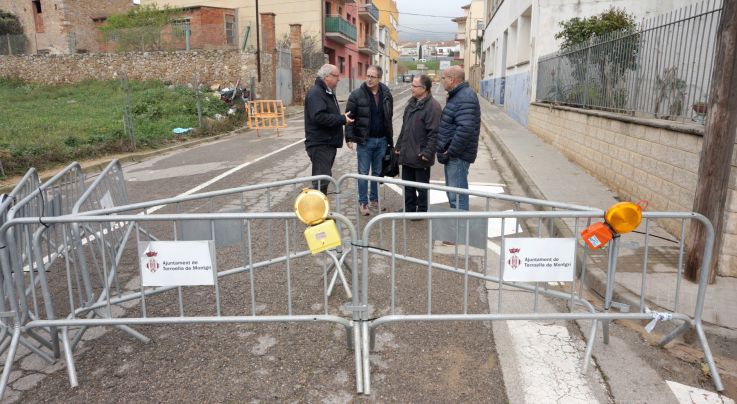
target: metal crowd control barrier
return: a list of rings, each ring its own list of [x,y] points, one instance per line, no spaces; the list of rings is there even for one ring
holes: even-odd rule
[[[51,338],[61,338],[71,384],[77,385],[72,349],[87,327],[106,326],[126,327],[153,324],[327,321],[345,326],[354,350],[357,393],[371,394],[369,352],[377,326],[412,321],[564,320],[592,320],[582,367],[587,368],[599,321],[604,329],[604,343],[608,343],[608,321],[621,319],[638,320],[668,319],[683,322],[660,341],[664,345],[691,327],[695,328],[717,390],[724,389],[703,331],[702,316],[706,284],[714,237],[712,225],[705,217],[691,213],[645,213],[644,252],[640,307],[637,313],[611,312],[621,239],[615,238],[606,249],[607,290],[603,307],[598,308],[583,298],[583,285],[587,272],[594,270],[593,255],[575,241],[576,269],[570,289],[542,284],[505,281],[506,244],[522,235],[533,238],[575,237],[586,226],[603,218],[604,211],[582,206],[384,178],[378,180],[388,186],[422,188],[438,192],[464,193],[482,199],[483,212],[384,213],[375,216],[365,224],[360,240],[357,234],[361,218],[356,211],[356,225],[345,218],[356,206],[342,205],[341,199],[350,199],[347,181],[378,178],[349,174],[336,181],[326,176],[310,177],[117,206],[127,200],[122,172],[117,164],[111,164],[76,201],[73,216],[15,218],[0,226],[0,249],[3,278],[23,286],[22,260],[10,261],[7,252],[15,234],[33,235],[28,245],[36,261],[26,264],[41,276],[47,272],[54,278],[42,301],[54,301],[53,311],[23,310],[25,287],[5,287],[10,311],[15,323],[0,386],[0,395],[5,388],[15,350],[25,335],[34,336],[37,329],[48,330]],[[649,275],[648,253],[651,220],[682,220],[694,220],[705,226],[708,235],[698,293],[691,316],[679,301],[680,280],[676,286],[675,305],[666,312],[651,311],[644,301]],[[272,208],[289,210],[301,184],[311,185],[313,181],[334,182],[338,212],[332,215],[341,229],[343,246],[326,254],[331,262],[322,265],[322,295],[321,314],[310,306],[296,307],[291,298],[295,285],[306,286],[290,268],[294,261],[310,255],[299,232],[294,213],[271,212]],[[210,297],[213,302],[209,315],[196,315],[184,286],[146,286],[143,281],[142,251],[128,242],[134,232],[136,241],[172,240],[177,241],[210,240],[216,256],[242,257],[241,266],[215,270]],[[342,268],[346,261],[352,262],[351,303],[344,308],[351,312],[350,319],[328,313],[328,296],[338,274],[329,282],[329,270]],[[477,281],[498,285],[496,312],[469,311],[469,291]],[[286,285],[286,311],[260,315],[256,309],[256,290]],[[427,274],[427,284],[412,283],[409,292],[415,297],[425,293],[424,306],[398,308],[399,278],[415,269]],[[501,310],[506,288],[534,293],[534,302],[520,313]],[[227,282],[251,296],[248,316],[242,308],[224,310],[230,300],[222,298],[221,282]],[[457,287],[458,308],[437,310],[441,303],[433,298],[438,287]],[[544,312],[538,307],[539,295],[567,302],[570,312]],[[390,279],[379,282],[368,271],[377,259],[389,261]],[[436,255],[436,241],[453,241],[453,257]],[[161,305],[146,304],[157,299],[170,299],[179,312],[160,312]],[[257,275],[286,273],[285,281],[260,284]],[[557,225],[563,220],[574,231],[564,235]],[[679,242],[679,276],[683,260],[683,236]],[[53,229],[60,237],[49,243],[48,230]],[[376,313],[384,309],[389,313],[372,319],[370,308]],[[362,249],[362,262],[359,268],[357,252],[352,246]],[[451,282],[439,286],[434,282],[443,277]],[[55,253],[64,260],[41,259]],[[228,276],[247,272],[249,279]],[[113,306],[123,306],[123,311],[114,315]],[[382,203],[390,206],[395,202],[388,196]],[[397,248],[397,239],[404,243],[403,248]],[[135,255],[134,261],[121,259]],[[389,296],[375,297],[379,291]],[[38,305],[34,294],[31,305]],[[273,267],[287,271],[269,271]],[[134,285],[133,290],[120,285]],[[401,220],[402,232],[396,227]]]
[[[78,273],[84,290],[80,292],[79,300],[81,307],[89,307],[105,299],[110,290],[112,281],[115,277],[115,272],[119,264],[127,241],[133,229],[132,223],[121,221],[107,223],[107,227],[98,230],[81,223],[72,223],[70,227],[76,261],[79,268]],[[72,209],[72,214],[77,215],[85,211],[109,209],[128,204],[128,194],[122,167],[118,160],[112,160],[108,165],[94,180],[76,202]],[[117,325],[119,329],[146,343],[150,341],[146,336],[125,325]],[[93,276],[88,264],[88,257],[96,271],[95,276],[98,281],[107,280],[105,284],[101,284],[98,297],[93,281]],[[98,261],[104,257],[110,257],[113,261],[108,274],[102,274],[103,269]],[[72,349],[75,348],[88,328],[83,326],[73,338]],[[107,317],[108,313],[100,309],[87,312],[89,316]]]
[[[536,228],[538,238],[547,235],[544,226],[539,225],[543,220],[570,219],[575,220],[574,230],[584,229],[580,222],[591,220],[603,220],[603,212],[587,211],[542,212],[455,212],[433,213],[389,213],[376,216],[364,227],[361,243],[363,252],[361,287],[363,371],[364,394],[370,394],[369,350],[377,327],[390,323],[429,321],[550,320],[592,320],[585,351],[583,369],[587,370],[595,338],[597,322],[601,321],[604,328],[604,342],[608,344],[608,322],[612,320],[675,320],[683,323],[661,339],[660,346],[665,345],[690,328],[695,329],[716,388],[721,391],[723,386],[703,330],[702,315],[714,238],[713,227],[706,217],[692,213],[670,213],[652,212],[643,214],[646,220],[663,219],[695,220],[706,228],[708,234],[697,298],[692,312],[680,310],[677,303],[669,312],[652,311],[642,303],[638,313],[610,312],[618,254],[617,239],[608,247],[609,261],[606,296],[603,308],[597,310],[576,291],[575,282],[571,282],[570,291],[556,290],[544,285],[504,281],[504,272],[506,253],[505,244],[514,238],[502,232],[500,236],[500,252],[497,257],[500,269],[498,274],[488,274],[488,251],[485,247],[481,270],[475,270],[470,264],[470,223],[474,221],[501,220],[503,229],[506,220],[539,222]],[[443,260],[433,253],[433,228],[441,223],[447,226],[454,221],[464,223],[465,232],[456,246],[456,259],[460,248],[462,255],[461,260]],[[398,274],[414,269],[427,272],[427,283],[424,287],[416,283],[411,293],[427,295],[426,303],[412,314],[409,307],[403,307],[401,312],[397,310]],[[468,300],[470,283],[481,281],[494,282],[497,286],[497,313],[469,312]],[[422,237],[417,230],[413,232],[413,239],[420,245],[424,244],[428,248],[417,255],[399,253],[396,248],[396,221],[409,220],[422,220],[420,225],[426,229],[426,237]],[[378,256],[390,261],[390,296],[388,300],[371,299],[369,293],[372,288],[370,281],[369,268]],[[438,313],[433,311],[433,288],[448,288],[449,278],[457,278],[454,284],[459,290],[455,293],[464,297],[455,311]],[[534,307],[518,313],[503,312],[502,305],[505,286],[534,293]],[[539,311],[538,294],[569,302],[570,311],[565,313]],[[382,222],[390,222],[389,234],[391,248],[387,250],[371,246],[372,235]],[[642,294],[646,288],[648,262],[646,252],[642,275]],[[448,273],[443,284],[433,283],[433,277]],[[372,315],[388,307],[389,314],[370,320]],[[581,243],[575,242],[575,256],[581,256]],[[579,280],[585,276],[586,268],[584,264]],[[581,307],[584,311],[574,311],[574,307]],[[373,307],[374,313],[369,313],[368,307]],[[382,232],[382,237],[387,237],[387,232]]]
[[[93,305],[84,306],[79,294],[83,288],[79,283],[78,269],[68,262],[43,263],[43,269],[64,277],[58,284],[65,287],[53,298],[69,308],[67,317],[37,317],[23,324],[23,331],[60,328],[66,363],[71,385],[77,386],[70,328],[78,327],[169,324],[240,323],[306,322],[322,321],[341,325],[346,328],[348,344],[354,347],[358,390],[362,391],[360,340],[358,317],[348,319],[329,313],[327,264],[322,267],[322,286],[318,287],[306,279],[314,279],[313,274],[291,270],[294,262],[311,255],[302,238],[294,240],[290,223],[295,223],[295,213],[213,213],[209,214],[189,214],[74,216],[42,218],[45,223],[65,229],[62,234],[71,234],[71,230],[66,228],[77,223],[98,229],[96,235],[103,245],[108,234],[102,230],[119,221],[133,224],[137,242],[143,243],[125,250],[124,255],[135,255],[136,259],[116,264],[114,259],[101,254],[101,266],[102,284],[132,284],[132,289],[102,294]],[[145,286],[146,269],[138,264],[143,260],[141,246],[150,241],[151,228],[144,231],[143,226],[156,227],[160,240],[181,241],[178,224],[186,221],[206,221],[215,236],[209,241],[214,254],[212,258],[212,285],[210,299],[214,302],[207,315],[187,313],[201,311],[191,299],[196,300],[193,294],[184,292],[185,286]],[[275,237],[284,246],[277,256],[270,256],[265,250],[254,247],[257,238],[263,237],[254,221],[272,221],[278,223],[278,229],[283,238]],[[280,295],[284,301],[269,301],[269,309],[277,314],[259,314],[256,296],[263,289],[281,290]],[[235,224],[243,230],[243,240],[219,240],[215,228],[218,223]],[[39,218],[23,218],[9,221],[0,228],[0,245],[5,246],[5,234],[10,230],[36,226]],[[217,268],[216,257],[237,253],[243,259],[239,266],[227,269]],[[322,289],[323,293],[313,293],[314,302],[304,298],[298,303],[291,299],[297,289],[311,289]],[[349,239],[356,240],[356,233],[350,221],[340,214],[332,214],[331,218],[339,222],[349,234]],[[132,301],[136,302],[140,308],[127,310],[113,319],[113,307]],[[10,305],[19,324],[21,319],[12,288]],[[224,293],[244,295],[251,296],[245,307],[241,298],[227,298]],[[8,351],[9,359],[14,356],[18,341],[14,338]],[[106,311],[106,316],[93,318],[86,315],[97,310]],[[41,248],[42,238],[37,232],[33,241],[34,248]],[[64,237],[64,250],[74,249],[69,237]],[[8,278],[13,271],[7,266],[3,266],[3,274]],[[248,281],[231,274],[248,274]],[[357,306],[358,293],[353,293],[353,306]],[[339,265],[335,254],[330,255],[334,265]],[[353,272],[353,284],[357,284],[358,273]],[[231,281],[226,293],[222,284]],[[357,256],[353,254],[353,265],[357,267]],[[278,282],[266,277],[271,272]],[[112,283],[108,282],[108,275],[115,277]],[[313,303],[320,303],[320,309],[313,307]],[[273,266],[279,271],[267,271]],[[171,304],[155,304],[164,301]],[[0,388],[4,389],[6,378]]]
[[[46,273],[42,268],[49,266],[67,253],[63,240],[67,235],[60,229],[38,218],[43,217],[53,217],[71,213],[72,206],[84,189],[84,174],[77,162],[71,164],[47,181],[39,185],[8,209],[6,219],[9,222],[16,218],[27,217],[36,217],[35,223],[18,230],[11,228],[7,228],[7,234],[3,234],[7,242],[2,244],[8,247],[0,249],[0,265],[6,268],[12,268],[8,275],[3,275],[4,279],[12,279],[16,289],[11,295],[9,288],[2,290],[6,295],[2,300],[10,300],[9,307],[17,307],[19,311],[17,321],[20,326],[34,319],[43,317],[42,310],[47,318],[54,318],[54,305],[49,293],[49,288]],[[28,330],[19,340],[28,349],[48,362],[53,362],[53,357],[59,357],[57,334],[53,328],[39,330]],[[37,237],[43,241],[40,245],[46,253],[32,247],[32,240]],[[26,184],[22,182],[19,186],[29,187],[38,180],[33,180],[34,173]],[[0,348],[4,349],[9,348],[3,344]],[[27,340],[26,336],[31,337],[33,341]]]
[[[249,186],[130,204],[122,169],[117,161],[112,161],[86,190],[74,206],[72,213],[82,215],[97,215],[130,214],[149,215],[159,211],[181,213],[243,213],[253,210],[271,212],[275,201],[289,196],[290,202],[302,189],[299,185],[335,181],[327,176],[318,176],[260,184]],[[71,227],[77,260],[73,264],[79,266],[77,282],[84,286],[80,299],[83,307],[89,307],[106,298],[113,286],[114,274],[132,230],[134,223],[122,221],[111,221],[108,228],[92,229],[82,223],[73,223]],[[340,265],[330,264],[329,272],[334,274],[327,293],[331,293],[339,274],[346,294],[349,298],[353,295],[342,272],[349,249],[335,256]],[[177,222],[177,231],[183,238],[212,237],[212,233],[203,234],[195,228],[210,228],[198,226],[198,220]],[[109,274],[103,274],[99,264],[104,253],[114,261]],[[272,221],[267,221],[265,228],[268,232],[268,252],[273,253],[273,232]],[[148,338],[127,326],[120,326],[121,329],[143,342],[148,342]],[[216,233],[226,233],[226,237],[233,237],[233,229],[219,225],[212,231]],[[73,338],[72,348],[76,347],[87,328],[83,327]],[[106,316],[100,309],[91,311],[89,315]],[[147,233],[147,238],[156,239],[155,235]],[[295,231],[293,237],[297,235],[296,226],[292,226]],[[106,236],[103,244],[101,234]],[[108,279],[103,285],[102,279]]]
[[[282,100],[258,100],[256,101],[248,101],[246,110],[247,114],[247,127],[251,129],[256,129],[258,137],[261,129],[276,129],[279,136],[279,130],[287,127],[286,123],[284,106]]]
[[[0,225],[4,224],[7,220],[7,213],[13,207],[16,202],[25,198],[40,187],[40,181],[36,169],[31,167],[11,191],[10,193],[2,195],[0,199]],[[4,352],[7,348],[12,338],[20,338],[20,329],[17,327],[12,327],[6,323],[5,319],[13,319],[13,313],[5,312],[11,303],[7,299],[8,293],[6,288],[13,288],[14,286],[12,279],[6,279],[0,273],[0,310],[3,314],[0,317],[0,325],[2,329],[0,337],[0,352]],[[12,361],[6,360],[5,369],[9,369]],[[4,376],[2,380],[6,380],[8,376]]]

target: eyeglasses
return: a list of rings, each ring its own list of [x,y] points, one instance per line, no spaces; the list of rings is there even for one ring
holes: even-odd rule
[[[424,85],[416,85],[412,84],[411,86],[414,88],[424,88]]]
[[[366,75],[367,79],[378,79],[381,77],[370,75]]]
[[[339,74],[331,73],[329,74],[334,77],[339,78],[340,76]]]

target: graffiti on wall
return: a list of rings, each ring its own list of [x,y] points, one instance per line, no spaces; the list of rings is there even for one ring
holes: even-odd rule
[[[530,98],[530,73],[526,72],[505,77],[482,80],[480,84],[480,95],[496,105],[503,106],[506,113],[516,121],[526,127],[528,123],[528,114]]]

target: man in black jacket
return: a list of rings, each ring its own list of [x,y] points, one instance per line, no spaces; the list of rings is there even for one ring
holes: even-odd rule
[[[468,172],[471,164],[476,160],[480,130],[480,106],[476,94],[465,80],[464,71],[458,66],[453,66],[443,71],[441,79],[445,89],[448,93],[448,98],[443,111],[437,138],[437,157],[439,162],[445,165],[445,181],[447,186],[468,189]],[[461,210],[469,210],[469,199],[467,194],[459,194],[448,192],[449,203],[451,208],[457,208]]]
[[[380,82],[383,73],[381,67],[374,65],[368,67],[365,83],[351,93],[347,101],[346,110],[355,120],[354,124],[346,127],[345,131],[347,146],[353,150],[353,143],[357,143],[358,174],[368,175],[370,169],[373,176],[380,176],[382,169],[382,161],[388,145],[393,145],[393,129],[392,125],[393,107],[393,99],[388,87]],[[378,182],[371,182],[370,200],[368,194],[368,180],[358,180],[359,211],[363,215],[370,215],[369,207],[378,209]]]
[[[412,96],[404,111],[402,128],[394,152],[399,155],[399,162],[402,166],[402,180],[429,183],[430,177],[430,168],[435,162],[436,136],[441,114],[441,106],[431,95],[432,81],[427,75],[420,75],[413,78],[411,90]],[[405,212],[428,212],[428,190],[423,188],[405,187]]]
[[[348,113],[342,114],[334,92],[340,79],[338,68],[330,64],[325,64],[318,71],[314,86],[310,88],[305,98],[304,110],[305,132],[305,147],[312,164],[312,175],[332,175],[332,168],[338,148],[342,148],[343,140],[343,126],[353,122]],[[313,183],[313,188],[327,194],[328,182]]]

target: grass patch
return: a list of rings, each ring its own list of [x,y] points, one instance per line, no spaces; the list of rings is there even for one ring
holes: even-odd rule
[[[30,167],[42,169],[76,160],[97,157],[109,153],[129,151],[133,148],[124,130],[123,119],[126,97],[118,81],[91,81],[70,85],[41,85],[0,79],[0,154],[6,175],[23,174]],[[182,139],[171,134],[174,127],[199,127],[194,90],[187,87],[172,87],[157,81],[129,83],[131,103],[137,149],[154,148]],[[225,115],[228,108],[210,92],[200,92],[203,116]],[[233,129],[238,121],[234,118],[224,124],[204,130],[196,130],[189,136],[202,136]]]

